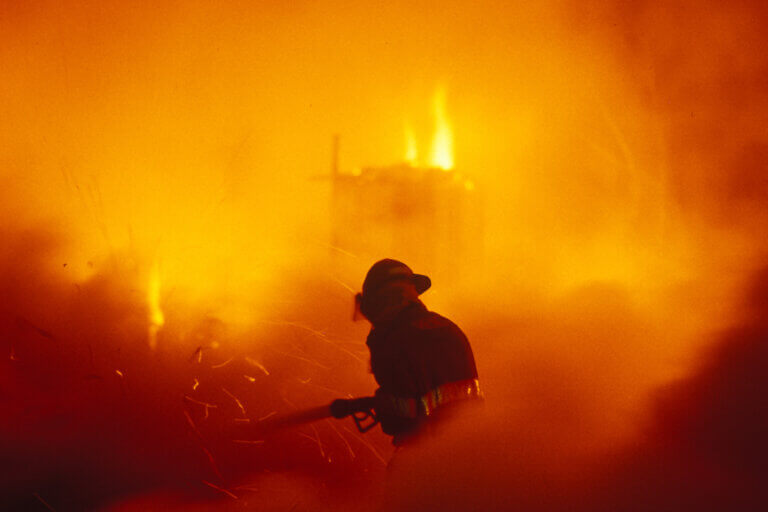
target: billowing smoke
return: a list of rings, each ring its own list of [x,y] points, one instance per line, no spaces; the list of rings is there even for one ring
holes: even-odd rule
[[[765,393],[767,176],[766,9],[758,2],[549,2],[513,7],[504,2],[391,2],[377,6],[332,3],[82,3],[41,1],[0,5],[0,179],[0,250],[3,494],[10,509],[289,509],[358,508],[361,501],[424,509],[615,510],[753,510],[765,504],[766,417],[760,404]],[[362,323],[351,323],[352,296],[370,263],[389,254],[331,246],[329,170],[332,134],[341,134],[340,171],[402,161],[404,124],[423,153],[430,136],[430,102],[436,88],[444,92],[457,170],[472,179],[484,209],[484,244],[469,266],[448,246],[433,246],[441,270],[418,261],[408,263],[436,279],[424,302],[459,323],[472,341],[486,395],[486,408],[422,450],[396,454],[381,433],[357,434],[351,423],[325,421],[262,439],[240,438],[242,418],[256,419],[372,392]]]

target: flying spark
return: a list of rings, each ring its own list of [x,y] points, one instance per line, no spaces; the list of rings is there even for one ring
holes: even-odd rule
[[[243,415],[243,416],[247,416],[246,411],[241,401],[234,395],[226,389],[222,387],[222,391],[235,401],[235,402]]]
[[[253,366],[254,366],[262,371],[265,375],[269,376],[270,374],[268,370],[259,362],[252,358],[246,356],[246,361]]]

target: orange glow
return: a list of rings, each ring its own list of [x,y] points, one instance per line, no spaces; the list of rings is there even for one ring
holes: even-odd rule
[[[454,165],[453,144],[453,132],[446,111],[446,94],[443,87],[437,89],[433,97],[433,117],[435,125],[432,141],[430,165],[447,171],[453,169]]]
[[[406,150],[405,153],[405,162],[411,165],[417,165],[418,153],[416,138],[413,128],[410,124],[406,124],[404,129]]]
[[[613,449],[640,426],[655,388],[687,373],[708,333],[722,330],[738,312],[737,292],[768,253],[768,185],[766,181],[768,99],[765,2],[583,2],[546,0],[542,2],[88,2],[3,1],[0,11],[0,268],[0,364],[0,384],[18,396],[19,415],[5,414],[6,434],[24,431],[28,408],[69,406],[98,391],[98,403],[115,403],[108,385],[122,386],[130,400],[152,402],[147,420],[185,390],[191,428],[225,422],[227,414],[269,417],[291,400],[298,408],[335,397],[373,392],[365,336],[368,324],[351,322],[354,297],[371,263],[386,256],[401,259],[434,281],[423,302],[464,328],[473,346],[499,445],[553,450],[530,466],[579,470],[559,452]],[[348,444],[390,447],[387,440],[340,430],[339,436],[323,424],[319,429],[324,444],[334,438],[346,458]],[[360,201],[339,209],[335,182],[361,182]],[[62,493],[69,481],[53,482],[48,467],[18,476]],[[77,386],[26,387],[64,372]],[[355,235],[356,248],[332,236],[338,223]],[[288,450],[319,451],[300,438]],[[517,445],[523,429],[541,437]],[[86,454],[91,433],[73,445]],[[6,489],[33,492],[11,480]],[[34,445],[12,464],[22,467]]]

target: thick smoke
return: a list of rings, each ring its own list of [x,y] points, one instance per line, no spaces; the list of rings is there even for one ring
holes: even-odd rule
[[[145,296],[137,291],[137,269],[127,254],[98,264],[93,277],[76,285],[56,276],[59,268],[68,264],[53,257],[62,242],[42,229],[15,231],[5,228],[0,281],[4,294],[0,341],[3,354],[3,401],[6,412],[0,422],[3,447],[3,501],[9,510],[28,510],[48,504],[58,510],[92,509],[135,493],[143,494],[157,488],[183,497],[182,501],[254,493],[247,484],[265,472],[287,473],[311,482],[312,499],[321,499],[319,479],[327,486],[362,481],[357,473],[382,471],[389,450],[382,436],[370,435],[363,440],[352,428],[327,422],[269,437],[264,444],[237,421],[329,403],[334,397],[371,392],[359,347],[348,347],[286,317],[265,328],[237,332],[203,310],[177,306],[168,321],[184,327],[164,330],[154,351],[148,347]],[[319,326],[321,314],[347,310],[347,299],[340,304],[326,289],[324,298],[336,307],[305,314],[303,320]],[[284,504],[294,496],[286,490],[285,495],[266,498]],[[311,295],[312,283],[302,283],[302,293]],[[175,315],[187,315],[182,323]],[[277,482],[269,492],[277,493]]]
[[[766,461],[768,446],[764,434],[768,421],[762,402],[768,387],[765,369],[768,365],[768,313],[765,300],[768,289],[767,275],[764,269],[754,280],[745,305],[747,313],[739,323],[717,335],[690,376],[659,391],[648,427],[636,446],[610,461],[598,486],[592,510],[656,510],[662,508],[685,510],[759,510],[768,503],[768,497],[764,484],[767,472]]]
[[[758,2],[617,2],[612,4],[564,1],[523,6],[489,3],[392,2],[377,7],[326,3],[249,5],[5,3],[0,8],[1,117],[0,292],[0,379],[3,507],[13,510],[62,510],[359,509],[362,503],[425,510],[757,510],[766,506],[766,357],[768,282],[765,266],[768,187],[766,180],[766,8]],[[373,391],[364,344],[365,325],[351,323],[351,293],[378,254],[350,254],[328,247],[328,161],[332,133],[342,133],[341,170],[400,160],[403,120],[412,121],[418,139],[428,138],[421,116],[437,83],[447,86],[447,112],[454,129],[457,167],[474,179],[487,200],[484,269],[460,265],[436,279],[424,302],[459,323],[473,343],[486,396],[486,405],[419,449],[395,454],[381,433],[357,434],[351,422],[322,422],[247,444],[237,419],[283,413]],[[161,269],[160,301],[165,317],[154,351],[149,348],[147,285],[153,264]]]

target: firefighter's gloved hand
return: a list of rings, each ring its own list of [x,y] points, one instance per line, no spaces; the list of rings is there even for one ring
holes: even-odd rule
[[[372,410],[376,408],[376,397],[360,397],[362,398],[344,399],[338,399],[333,401],[330,405],[330,411],[332,416],[338,419],[340,419],[356,413],[365,413],[368,415],[372,415]]]
[[[352,400],[346,399],[335,399],[330,405],[330,410],[331,414],[334,418],[341,419],[346,417],[350,415],[355,412],[352,405]]]

